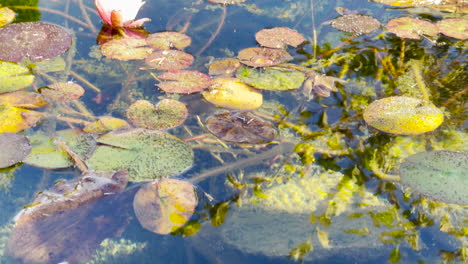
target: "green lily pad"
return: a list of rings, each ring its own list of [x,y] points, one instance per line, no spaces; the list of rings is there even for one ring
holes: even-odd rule
[[[409,17],[401,17],[392,19],[387,23],[386,27],[389,32],[396,34],[399,38],[416,39],[420,39],[420,36],[429,36],[433,37],[437,35],[439,31],[436,25],[432,24],[431,22]]]
[[[2,27],[10,23],[15,19],[16,15],[16,14],[14,11],[7,7],[0,7],[0,27]]]
[[[157,33],[151,34],[147,36],[146,41],[151,48],[155,49],[164,50],[168,50],[172,48],[183,49],[191,44],[191,38],[183,33],[175,32],[161,32]]]
[[[447,36],[462,40],[464,40],[468,39],[468,19],[466,18],[447,18],[449,19],[444,19],[438,22],[437,25],[439,29],[440,33],[441,33]]]
[[[191,167],[193,163],[193,151],[189,145],[177,138],[167,133],[161,131],[140,129],[130,129],[110,132],[100,137],[98,141],[106,146],[99,146],[90,158],[85,162],[90,168],[99,171],[129,169],[129,176],[131,181],[145,181],[163,177],[167,177],[177,175]]]
[[[113,39],[105,43],[101,46],[101,53],[105,56],[109,58],[125,61],[132,60],[140,60],[146,58],[152,51],[152,49],[144,46],[148,44],[146,43],[145,39],[135,38],[130,38],[126,37],[128,38]]]
[[[32,149],[30,153],[26,158],[24,162],[30,165],[38,167],[51,169],[66,168],[74,165],[74,162],[68,154],[55,143],[55,138],[50,137],[42,133],[39,132],[28,138],[32,145]],[[64,130],[58,131],[56,137],[63,141],[71,151],[73,151],[79,158],[84,159],[90,155],[94,151],[96,144],[94,137],[90,134],[84,133],[77,129],[68,129]]]
[[[83,95],[85,91],[82,86],[72,82],[57,82],[42,88],[39,90],[42,95],[48,99],[52,101],[60,102],[65,101],[70,101],[78,99]]]
[[[0,104],[0,133],[7,132],[17,133],[29,128],[36,126],[42,119],[44,115],[40,112],[28,110],[12,106]]]
[[[421,152],[406,158],[400,166],[400,175],[402,183],[407,185],[416,191],[432,198],[446,202],[468,205],[468,194],[467,190],[468,182],[468,153],[464,152],[444,151],[437,151]]]
[[[24,136],[12,133],[4,133],[0,135],[0,168],[5,168],[13,165],[17,163],[22,162],[29,153],[31,149],[31,146],[28,139]]]
[[[285,27],[276,27],[269,29],[264,29],[257,32],[255,36],[256,39],[259,44],[265,47],[274,48],[283,48],[287,45],[291,46],[296,47],[305,41],[305,38],[298,32],[292,29]]]
[[[393,97],[388,97],[373,102],[364,110],[363,117],[367,124],[375,128],[384,132],[401,135],[412,135],[421,134],[436,129],[443,121],[444,117],[442,111],[429,102],[425,103],[423,100],[415,98],[403,96],[397,96]]]
[[[302,72],[293,69],[289,69],[277,67],[273,67],[259,68],[259,69],[243,66],[237,70],[236,77],[240,79],[244,82],[258,89],[267,90],[281,91],[295,89],[299,88],[305,80],[305,74]]]
[[[240,51],[238,55],[238,58],[243,64],[254,67],[263,67],[272,66],[283,63],[288,62],[294,58],[286,51],[282,49],[262,48],[254,47],[252,48],[247,48]]]
[[[195,58],[191,55],[182,51],[176,50],[163,50],[161,51],[156,51],[147,56],[145,60],[146,64],[150,67],[158,70],[167,71],[171,71],[183,69],[191,65]]]
[[[162,74],[158,76],[158,79],[167,80],[156,85],[167,93],[186,93],[186,94],[198,92],[203,90],[209,87],[211,83],[211,78],[207,75],[196,71],[182,70],[167,72]]]
[[[12,62],[0,61],[0,93],[10,92],[23,89],[27,87],[32,84],[34,80],[34,76],[29,73],[29,69],[25,67]]]
[[[162,99],[156,106],[150,102],[145,100],[141,100],[137,101],[130,106],[127,111],[127,116],[131,124],[139,127],[151,129],[167,129],[176,127],[182,124],[186,120],[188,113],[186,105],[176,100],[168,99]]]

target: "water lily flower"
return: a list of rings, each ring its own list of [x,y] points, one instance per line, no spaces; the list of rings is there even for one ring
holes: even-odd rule
[[[140,0],[95,0],[95,6],[100,16],[105,23],[113,27],[118,28],[141,27],[144,22],[150,21],[149,17],[135,20],[136,15],[145,2]]]

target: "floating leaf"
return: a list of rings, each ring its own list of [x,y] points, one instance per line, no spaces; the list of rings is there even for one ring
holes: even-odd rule
[[[261,106],[263,102],[263,97],[261,93],[242,82],[240,79],[234,78],[217,78],[212,81],[212,84],[208,90],[208,91],[202,93],[203,97],[208,101],[218,106],[234,109],[246,110],[250,110],[255,109]]]
[[[43,114],[39,112],[23,109],[11,106],[5,105],[0,104],[0,133],[9,132],[16,133],[35,126],[42,120]]]
[[[240,51],[238,55],[238,58],[243,64],[254,67],[261,67],[272,66],[283,63],[288,62],[294,58],[286,51],[282,49],[262,48],[254,47],[252,48],[247,48]]]
[[[17,91],[8,93],[0,94],[0,104],[9,105],[22,108],[31,108],[29,109],[39,108],[47,105],[47,102],[41,95],[34,92]]]
[[[166,71],[170,71],[179,70],[187,67],[191,65],[195,58],[191,55],[182,51],[174,50],[163,50],[161,51],[155,51],[148,56],[145,60],[146,64],[150,67],[159,70]]]
[[[39,70],[43,72],[55,72],[64,71],[66,66],[66,64],[65,60],[61,57],[56,57],[41,61],[40,61],[34,64],[34,71]]]
[[[226,59],[222,59],[215,61],[209,65],[209,75],[223,76],[228,77],[232,77],[232,76],[235,72],[241,65],[240,61],[238,59],[232,58],[224,58]]]
[[[380,22],[376,19],[370,16],[361,14],[346,14],[332,20],[328,22],[332,27],[341,31],[352,33],[359,35],[364,34],[368,34],[376,30],[380,27]]]
[[[151,34],[147,36],[146,41],[151,48],[155,49],[164,50],[168,50],[172,48],[183,49],[191,44],[191,38],[183,33],[175,32],[161,32],[157,33]]]
[[[439,27],[439,32],[447,36],[462,40],[464,40],[468,39],[468,19],[466,18],[447,18],[449,19],[444,19],[440,21],[437,24],[438,29]]]
[[[103,116],[94,122],[87,125],[83,128],[83,131],[89,133],[102,133],[107,132],[121,128],[123,129],[126,128],[130,128],[130,126],[125,120],[108,116]]]
[[[464,152],[444,151],[437,151],[421,152],[406,158],[400,166],[400,175],[402,183],[408,185],[416,191],[432,198],[450,203],[454,203],[468,205],[468,193],[466,189],[468,185],[468,153]]]
[[[98,142],[108,145],[98,147],[90,158],[85,162],[89,167],[97,171],[101,171],[129,169],[129,176],[131,181],[144,181],[162,177],[176,176],[192,166],[193,162],[193,152],[190,146],[177,138],[167,133],[161,131],[140,129],[129,129],[109,132],[98,139]]]
[[[29,74],[29,69],[23,66],[19,65],[15,63],[0,61],[0,93],[10,92],[26,88],[33,83],[34,79],[33,75]]]
[[[63,28],[56,25],[40,22],[27,22],[23,23],[16,23],[0,28],[0,60],[15,62],[20,62],[27,59],[34,62],[43,60],[58,56],[67,50],[71,46],[72,36]]]
[[[430,103],[416,98],[401,96],[397,96],[393,97],[388,97],[373,102],[364,110],[363,117],[367,124],[381,131],[394,134],[405,135],[412,135],[424,133],[436,129],[442,122],[444,118],[442,111]]]
[[[60,147],[55,142],[55,138],[50,137],[42,133],[36,133],[29,138],[32,145],[32,149],[30,153],[23,162],[38,167],[51,169],[66,168],[74,165],[74,162],[67,152]],[[84,159],[90,155],[94,151],[96,144],[94,137],[90,134],[84,133],[77,129],[69,129],[65,130],[57,131],[57,137],[64,142],[71,151],[76,154],[79,158]]]
[[[4,133],[0,135],[0,168],[3,168],[11,166],[17,163],[22,162],[29,153],[31,149],[31,146],[28,139],[24,136],[12,133]]]
[[[169,80],[171,81],[162,82],[156,85],[164,91],[170,93],[193,93],[201,91],[205,89],[210,86],[211,82],[211,78],[208,76],[200,72],[185,70],[178,70],[180,71],[167,72],[160,75],[157,77],[163,80]]]
[[[136,38],[130,38],[126,37],[128,38],[113,39],[101,45],[101,53],[105,56],[110,58],[124,61],[133,60],[138,60],[146,58],[152,51],[152,49],[148,47],[143,47],[147,44],[144,39]]]
[[[287,45],[291,46],[296,47],[305,41],[305,39],[301,34],[294,30],[286,27],[276,27],[269,29],[264,29],[257,32],[255,36],[256,39],[259,44],[265,47],[274,48],[283,48]]]
[[[39,89],[40,93],[45,97],[50,100],[59,102],[66,101],[70,101],[78,99],[83,95],[85,91],[82,86],[72,82],[57,82]]]
[[[260,118],[249,112],[223,112],[210,116],[206,121],[206,126],[208,130],[219,138],[225,141],[239,143],[251,143],[256,144],[265,143],[274,139],[276,135],[276,131],[272,124],[263,120]]]
[[[7,7],[0,7],[0,27],[2,27],[10,23],[15,19],[16,15],[16,14],[14,11]]]
[[[176,127],[182,124],[186,120],[188,113],[186,106],[182,103],[176,100],[168,99],[162,99],[156,106],[150,102],[145,100],[141,100],[137,101],[130,106],[127,111],[127,117],[132,124],[136,126],[151,129],[167,129]]]
[[[297,70],[277,67],[269,67],[257,69],[249,67],[243,66],[238,69],[236,76],[238,78],[249,85],[254,87],[258,89],[267,90],[272,90],[279,91],[295,89],[299,88],[305,80],[305,74]]]
[[[176,179],[163,178],[146,184],[142,186],[134,197],[133,206],[135,214],[141,225],[146,229],[158,234],[168,234],[175,231],[186,223],[191,217],[197,205],[198,201],[194,186],[188,182]]]
[[[338,90],[335,85],[336,82],[344,82],[344,80],[334,77],[316,73],[312,71],[307,73],[307,80],[303,84],[303,91],[304,95],[309,99],[307,100],[312,100],[315,95],[323,97],[329,97],[331,92],[337,92]]]
[[[372,0],[372,1],[389,5],[393,6],[404,7],[429,7],[440,10],[451,12],[468,13],[468,6],[464,0]]]
[[[237,4],[242,3],[248,0],[208,0],[208,2],[213,3],[226,5],[231,4]]]
[[[392,19],[387,23],[386,27],[388,31],[393,33],[397,35],[397,36],[401,38],[416,39],[420,39],[420,36],[430,36],[432,37],[438,34],[438,27],[430,22],[414,18],[408,17],[400,17],[398,18]]]

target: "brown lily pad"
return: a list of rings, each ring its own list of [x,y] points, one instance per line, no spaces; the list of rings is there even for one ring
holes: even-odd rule
[[[57,82],[42,88],[39,90],[42,95],[48,99],[52,101],[60,102],[67,101],[72,101],[78,99],[83,95],[85,91],[82,86],[72,82]]]
[[[167,80],[156,85],[165,92],[172,93],[186,93],[186,94],[198,92],[203,90],[210,86],[211,82],[211,78],[209,76],[197,71],[181,70],[177,71],[167,72],[158,76],[158,79]]]
[[[138,100],[129,107],[127,111],[127,116],[131,124],[139,127],[158,130],[161,129],[168,129],[176,127],[182,124],[186,120],[188,113],[186,105],[176,100],[168,99],[163,99],[156,105],[155,105],[148,101],[144,100]]]
[[[152,51],[152,49],[148,47],[144,47],[147,45],[145,39],[135,38],[124,38],[120,39],[113,39],[105,43],[101,47],[101,53],[105,56],[109,58],[125,61],[132,60],[138,60],[146,58]]]
[[[183,69],[191,65],[194,61],[194,57],[190,54],[177,50],[164,50],[160,51],[155,51],[146,57],[145,61],[148,66],[155,69],[165,71],[173,71]]]
[[[209,75],[219,76],[232,77],[232,76],[237,70],[241,65],[240,61],[238,59],[232,58],[224,58],[226,59],[222,59],[215,61],[209,65]]]
[[[16,91],[14,92],[0,94],[0,104],[9,105],[22,108],[27,108],[31,109],[38,108],[48,105],[47,101],[42,97],[44,96],[34,92]]]
[[[240,51],[238,55],[238,58],[243,64],[254,67],[263,67],[272,66],[283,63],[288,62],[294,58],[286,51],[282,49],[262,48],[254,47],[252,48],[247,48]]]
[[[256,39],[259,44],[265,47],[274,48],[283,48],[287,45],[291,46],[296,47],[305,41],[305,39],[302,34],[292,29],[285,27],[276,27],[269,29],[264,29],[257,32],[255,36]]]
[[[191,38],[183,33],[175,32],[161,32],[148,35],[146,39],[147,44],[154,49],[164,50],[168,50],[172,48],[183,49],[191,44]]]
[[[437,35],[439,31],[437,26],[428,21],[423,20],[409,17],[401,17],[392,19],[387,23],[386,27],[389,32],[396,34],[399,38],[416,39],[420,39],[421,36],[430,36],[432,37]]]
[[[466,18],[447,18],[449,19],[444,19],[438,22],[437,25],[439,29],[439,32],[447,36],[462,40],[464,40],[468,39],[468,19]]]
[[[380,22],[376,19],[370,16],[361,14],[347,14],[336,18],[330,21],[329,24],[333,27],[341,31],[352,33],[359,35],[364,34],[368,34],[376,30],[380,27]]]
[[[265,121],[259,117],[249,112],[239,112],[226,112],[218,113],[209,117],[206,121],[206,126],[208,130],[219,138],[225,141],[239,143],[247,143],[258,144],[265,143],[274,139],[277,133],[272,123]]]
[[[27,22],[23,23],[16,23],[0,28],[0,60],[15,62],[20,62],[27,59],[34,62],[43,60],[58,56],[67,50],[71,46],[72,36],[63,28],[56,25],[40,22]]]
[[[158,234],[168,234],[175,231],[189,221],[199,201],[198,200],[194,186],[190,183],[182,180],[166,178],[162,178],[146,184],[140,188],[134,198],[133,205],[134,211],[141,225],[146,229]]]
[[[3,168],[11,166],[17,163],[22,162],[27,155],[28,155],[31,150],[31,146],[28,139],[24,136],[13,133],[4,133],[0,135],[0,168]]]

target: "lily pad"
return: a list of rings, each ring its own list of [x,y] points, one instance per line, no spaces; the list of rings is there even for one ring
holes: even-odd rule
[[[70,101],[78,99],[83,95],[85,91],[82,86],[72,82],[57,82],[39,89],[40,92],[43,96],[52,101],[60,102],[65,101]]]
[[[0,61],[0,93],[10,92],[23,89],[27,87],[32,84],[34,80],[34,76],[29,73],[29,69],[23,66],[19,65],[15,63]]]
[[[163,50],[161,51],[155,51],[146,57],[145,61],[148,66],[155,69],[165,71],[173,71],[183,69],[191,65],[195,58],[191,55],[182,51],[174,50]]]
[[[406,158],[400,166],[400,175],[402,183],[407,185],[418,192],[435,199],[450,203],[455,203],[464,205],[468,205],[468,194],[467,190],[468,182],[468,153],[464,152],[444,151],[437,151],[421,152]]]
[[[44,115],[42,113],[34,111],[24,109],[12,106],[4,105],[0,104],[0,133],[9,132],[16,133],[35,126],[42,120]]]
[[[246,110],[250,110],[255,109],[261,106],[263,102],[263,97],[261,93],[255,89],[249,86],[244,83],[239,79],[235,78],[220,78],[213,79],[211,87],[207,91],[202,93],[203,97],[209,102],[222,107],[233,109]]]
[[[258,144],[265,143],[274,139],[277,133],[272,123],[264,121],[259,117],[249,112],[223,112],[210,116],[206,121],[206,126],[208,130],[219,138],[225,141],[239,143],[247,143]]]
[[[151,129],[167,129],[176,127],[182,124],[186,120],[188,113],[186,105],[176,100],[168,99],[162,99],[156,106],[150,102],[145,100],[141,100],[137,101],[130,106],[127,111],[127,116],[131,124],[139,127]]]
[[[118,129],[130,128],[131,127],[125,120],[109,116],[104,116],[102,117],[101,117],[97,120],[87,125],[83,128],[83,131],[89,133],[103,133]]]
[[[389,5],[393,6],[404,7],[428,7],[439,10],[443,11],[461,13],[468,13],[468,6],[464,0],[372,0],[372,1]]]
[[[232,76],[237,70],[241,65],[240,61],[238,59],[232,58],[224,58],[226,59],[222,59],[215,61],[209,65],[209,75],[221,76],[228,77],[232,77]]]
[[[135,38],[122,38],[120,39],[113,39],[101,45],[101,53],[105,56],[109,58],[125,61],[132,60],[140,60],[146,58],[152,51],[152,49],[144,46],[148,43],[146,43],[145,39]]]
[[[329,21],[329,24],[336,29],[346,32],[353,33],[359,35],[364,34],[368,34],[376,30],[380,27],[380,22],[376,19],[370,16],[361,14],[346,14]]]
[[[334,92],[338,91],[335,85],[336,82],[344,82],[343,80],[338,78],[321,74],[316,73],[312,71],[307,73],[307,80],[304,81],[303,86],[303,91],[304,95],[309,99],[307,100],[312,100],[315,95],[323,97],[329,97],[332,91]]]
[[[267,90],[281,91],[295,89],[299,88],[305,80],[305,73],[292,69],[283,68],[277,67],[269,67],[257,69],[249,67],[244,66],[239,68],[236,74],[236,77],[248,84],[258,89]]]
[[[29,153],[31,149],[31,146],[28,139],[24,136],[12,133],[4,133],[0,135],[0,149],[3,151],[0,151],[0,168],[3,168],[11,166],[17,163],[22,162]]]
[[[449,19],[444,19],[438,22],[437,25],[439,29],[439,32],[447,36],[462,40],[464,40],[468,39],[468,19],[466,18],[447,18]]]
[[[272,66],[283,63],[288,62],[294,58],[286,51],[282,49],[262,48],[254,47],[252,48],[247,48],[240,51],[238,55],[238,58],[243,64],[254,67],[263,67]]]
[[[31,151],[24,161],[26,163],[38,167],[52,169],[67,168],[75,164],[74,162],[67,152],[64,150],[56,143],[55,138],[48,136],[39,132],[29,137],[32,147]],[[96,142],[92,134],[84,133],[77,129],[68,129],[64,130],[58,131],[56,137],[64,142],[69,149],[80,158],[83,159],[87,158],[94,150],[96,146]]]
[[[158,234],[168,234],[175,231],[189,221],[198,203],[196,192],[194,186],[188,182],[182,180],[166,178],[162,178],[148,183],[141,187],[134,197],[133,206],[135,214],[141,225],[146,229]]]
[[[373,102],[364,110],[363,117],[367,124],[381,131],[394,134],[405,135],[412,135],[421,134],[436,129],[443,121],[444,117],[442,111],[427,101],[427,103],[420,99],[403,96],[396,96],[394,97],[388,97]]]
[[[0,27],[2,27],[10,23],[15,19],[16,15],[16,14],[14,11],[7,7],[0,7]]]
[[[43,60],[58,56],[67,50],[71,45],[72,38],[71,34],[61,27],[56,25],[40,22],[25,22],[23,23],[16,23],[0,28],[0,60],[15,62],[20,62],[27,59],[34,62]]]
[[[210,86],[211,82],[211,78],[209,76],[197,71],[179,70],[180,71],[165,72],[157,77],[163,80],[170,80],[157,84],[157,86],[167,93],[186,93],[186,94],[198,92],[203,90]]]
[[[255,36],[256,39],[259,44],[265,47],[274,48],[283,48],[287,45],[291,46],[296,47],[305,41],[305,39],[302,34],[292,29],[285,27],[276,27],[269,29],[264,29],[257,32]]]
[[[213,3],[226,5],[231,4],[237,4],[242,3],[248,0],[208,0],[208,2]]]
[[[9,105],[22,108],[27,108],[31,109],[38,108],[48,105],[47,101],[39,94],[34,92],[17,91],[1,94],[0,95],[0,104]]]
[[[130,129],[126,130],[119,130],[110,132],[98,138],[98,142],[106,145],[98,147],[90,158],[85,162],[89,167],[97,171],[101,171],[129,169],[129,176],[131,181],[143,181],[152,180],[156,178],[167,177],[177,175],[191,167],[193,163],[193,151],[189,145],[175,137],[167,133],[161,131],[140,129]]]
[[[157,33],[151,34],[147,36],[146,41],[151,48],[155,49],[164,50],[168,50],[172,48],[183,49],[191,44],[191,38],[183,33],[175,32],[161,32]]]
[[[387,23],[386,27],[388,31],[393,33],[397,35],[397,36],[401,38],[414,39],[420,39],[420,36],[430,36],[432,37],[437,35],[439,31],[436,25],[432,24],[431,22],[409,17],[401,17],[392,19]]]

